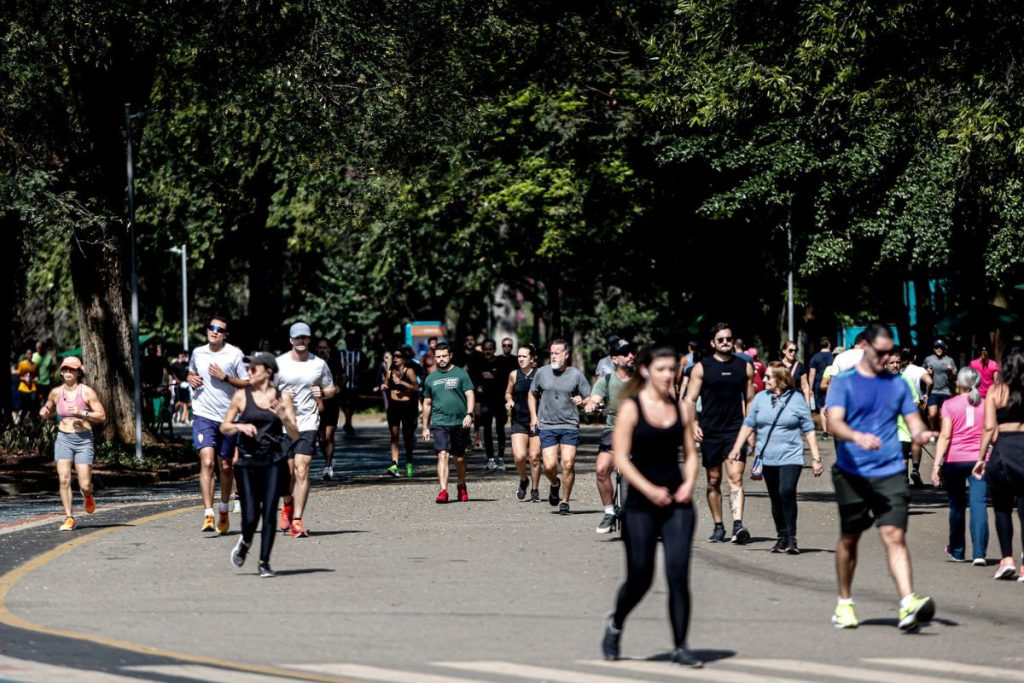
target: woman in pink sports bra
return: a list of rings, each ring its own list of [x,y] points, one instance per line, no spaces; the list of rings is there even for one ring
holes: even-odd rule
[[[44,419],[59,418],[58,433],[54,449],[54,457],[59,478],[60,496],[66,519],[59,530],[72,531],[76,526],[72,511],[71,473],[73,464],[84,499],[85,512],[92,513],[95,509],[92,482],[92,468],[94,453],[93,426],[106,422],[105,410],[94,390],[82,383],[83,367],[80,359],[73,356],[66,357],[59,368],[63,384],[51,390],[47,399],[39,414]]]

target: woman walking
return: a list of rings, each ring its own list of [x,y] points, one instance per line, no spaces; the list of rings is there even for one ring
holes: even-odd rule
[[[405,475],[410,478],[414,475],[413,452],[415,444],[415,432],[418,415],[419,381],[416,373],[410,365],[403,349],[399,348],[392,352],[391,364],[386,373],[381,389],[386,398],[387,408],[386,412],[390,435],[390,447],[391,463],[386,471],[394,477],[402,476],[399,461],[400,455],[399,440],[401,436],[404,441],[406,456]]]
[[[994,512],[996,530],[1002,557],[994,578],[1012,580],[1016,574],[1018,581],[1024,581],[1024,571],[1018,575],[1014,560],[1012,546],[1013,531],[1012,512],[1016,503],[1018,514],[1024,528],[1024,353],[1018,348],[1014,348],[1005,357],[1000,371],[1001,381],[990,389],[985,401],[983,431],[976,463],[972,472],[977,479],[986,478]],[[994,444],[989,461],[985,459],[990,444]]]
[[[970,480],[968,493],[968,481],[978,457],[984,422],[984,405],[979,387],[981,377],[973,367],[960,368],[956,380],[956,396],[943,403],[941,410],[941,428],[937,443],[931,481],[936,488],[944,480],[949,504],[949,540],[945,553],[955,562],[966,562],[965,521],[969,498],[973,563],[985,567],[988,538],[987,502],[987,486],[984,479]]]
[[[76,472],[80,489],[83,495],[85,512],[91,514],[95,509],[95,501],[92,483],[92,467],[94,459],[94,445],[93,428],[104,423],[106,419],[105,410],[94,390],[82,383],[84,372],[81,360],[73,356],[66,357],[60,367],[62,385],[51,390],[39,413],[43,419],[51,419],[55,415],[59,418],[58,431],[54,449],[54,457],[58,474],[60,497],[66,519],[58,529],[71,532],[77,526],[72,513],[73,494],[71,488],[72,464]]]
[[[771,549],[773,553],[799,554],[797,539],[797,486],[804,464],[802,436],[811,453],[813,475],[817,477],[824,473],[810,410],[803,394],[795,390],[792,371],[779,361],[772,361],[767,366],[765,378],[766,389],[754,397],[729,458],[739,461],[742,446],[746,443],[752,432],[756,432],[755,452],[763,458],[763,477],[770,497],[772,514],[777,532],[777,541]]]
[[[811,404],[811,392],[806,369],[803,364],[796,359],[797,349],[796,343],[792,341],[787,341],[783,346],[781,350],[781,360],[785,368],[791,373],[793,387],[803,395],[808,406]]]
[[[619,659],[621,633],[626,619],[650,588],[653,578],[658,537],[663,540],[669,599],[669,615],[674,637],[673,663],[698,668],[704,665],[687,647],[687,635],[690,618],[689,567],[695,523],[692,495],[698,472],[698,459],[692,422],[684,424],[678,402],[673,397],[674,379],[676,375],[677,355],[674,349],[664,346],[644,349],[637,363],[637,373],[624,390],[626,397],[619,408],[612,439],[615,465],[629,483],[629,492],[622,512],[623,536],[626,551],[627,577],[618,592],[614,611],[607,617],[602,647],[604,658],[611,660]],[[681,446],[683,453],[683,472],[678,464]]]
[[[231,562],[237,567],[243,567],[258,525],[262,519],[260,558],[258,572],[260,577],[276,576],[270,566],[270,558],[275,536],[278,505],[282,493],[289,485],[289,469],[283,438],[285,432],[294,443],[299,435],[291,392],[282,392],[274,387],[274,377],[278,371],[277,361],[271,353],[258,352],[249,359],[250,386],[236,391],[219,431],[228,436],[238,435],[237,450],[234,459],[234,472],[242,509],[242,535],[231,553]]]
[[[506,407],[512,418],[511,443],[514,461],[519,477],[519,484],[516,494],[517,501],[526,501],[527,485],[530,489],[530,502],[540,502],[539,485],[541,462],[541,448],[539,434],[535,431],[531,431],[528,397],[536,369],[536,347],[531,344],[519,348],[516,355],[518,368],[510,372],[505,393]],[[527,476],[527,458],[529,463],[529,480]]]

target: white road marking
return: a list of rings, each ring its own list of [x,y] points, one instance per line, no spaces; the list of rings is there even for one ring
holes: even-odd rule
[[[76,683],[139,683],[139,679],[110,673],[79,668],[71,668],[45,664],[33,661],[16,659],[0,655],[0,680],[18,681],[20,683],[50,683],[61,680],[72,681]]]
[[[962,683],[962,679],[935,678],[928,676],[918,676],[906,673],[898,673],[848,666],[832,665],[800,660],[784,659],[749,659],[738,658],[728,660],[729,665],[784,671],[788,673],[831,677],[851,681],[864,681],[868,683]]]
[[[637,679],[633,677],[626,678],[615,676],[609,676],[508,662],[494,661],[479,661],[475,662],[434,662],[435,665],[475,672],[485,673],[561,683],[636,683]]]
[[[346,677],[385,683],[488,683],[477,679],[457,678],[426,673],[403,671],[349,663],[329,663],[327,664],[287,664],[285,668]]]
[[[716,663],[701,669],[686,668],[673,665],[666,661],[622,660],[615,661],[594,660],[579,662],[586,665],[604,667],[621,671],[626,670],[645,674],[667,676],[684,679],[714,681],[718,683],[807,683],[806,679],[797,679],[759,674],[754,674],[732,671],[723,669]]]
[[[151,665],[124,667],[124,670],[145,673],[150,673],[214,683],[280,683],[284,680],[279,676],[272,676],[264,674],[199,665],[183,664],[181,665]]]
[[[1024,681],[1024,671],[1017,669],[1009,669],[980,665],[968,664],[945,660],[933,660],[918,658],[866,658],[861,661],[873,664],[901,668],[905,668],[940,672],[950,674],[961,674],[967,677],[974,677],[993,678],[1008,681]]]

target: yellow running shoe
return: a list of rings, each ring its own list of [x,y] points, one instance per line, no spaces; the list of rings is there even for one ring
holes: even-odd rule
[[[84,508],[86,513],[91,514],[95,511],[96,506],[95,502],[95,498],[92,496],[86,496],[84,500]]]
[[[227,534],[230,528],[229,515],[228,510],[223,510],[219,512],[219,517],[216,529],[219,535],[223,535]]]
[[[935,605],[933,600],[929,597],[922,597],[912,593],[906,605],[899,608],[899,628],[903,630],[915,630],[922,624],[930,622],[934,616],[935,612]]]
[[[854,610],[853,603],[843,603],[836,606],[832,619],[833,626],[838,629],[846,629],[857,628],[859,623]]]
[[[74,518],[69,516],[65,520],[63,524],[59,528],[59,530],[64,531],[71,531],[75,529],[75,522]]]
[[[214,517],[211,513],[210,515],[205,515],[203,524],[201,530],[202,532],[215,531],[215,521]]]

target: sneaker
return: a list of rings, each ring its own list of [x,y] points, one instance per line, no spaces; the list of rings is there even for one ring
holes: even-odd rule
[[[414,464],[410,462],[406,464],[406,468],[405,470],[407,478],[414,478]]]
[[[837,604],[831,620],[834,627],[838,629],[850,629],[857,628],[859,623],[855,613],[853,603],[847,603],[845,604]]]
[[[504,459],[499,457],[497,460],[497,470],[503,472],[507,471],[506,465],[504,461]]]
[[[558,508],[558,513],[561,515],[566,515],[570,514],[570,506],[568,502],[563,501],[559,503]]]
[[[790,555],[799,555],[800,551],[798,547],[796,537],[790,537],[785,552]]]
[[[291,504],[285,503],[282,507],[279,519],[279,529],[284,532],[290,531],[293,515],[293,507]]]
[[[945,548],[945,553],[949,561],[961,563],[966,562],[965,554],[963,549],[955,550],[949,544]]]
[[[530,497],[529,502],[533,503],[540,502],[541,498],[538,489],[530,489]]]
[[[216,530],[216,525],[214,516],[211,514],[204,516],[204,521],[200,531],[205,532],[211,532]]]
[[[437,496],[435,502],[438,504],[445,504],[449,502],[448,490],[442,489]]]
[[[223,535],[227,534],[230,528],[229,515],[228,511],[225,509],[220,511],[219,511],[216,529],[219,535]]]
[[[899,628],[903,630],[913,630],[917,628],[922,624],[930,622],[934,615],[935,611],[935,605],[933,600],[929,597],[922,597],[912,594],[911,599],[908,605],[899,609]]]
[[[604,659],[611,661],[619,660],[620,644],[622,630],[614,628],[613,621],[613,614],[609,613],[605,621],[605,629],[601,647]]]
[[[923,486],[923,481],[921,476],[919,470],[915,468],[916,469],[912,469],[910,477],[912,486],[919,488]]]
[[[596,528],[596,533],[603,534],[610,533],[616,521],[616,515],[611,513],[605,513],[600,522]]]
[[[750,539],[750,534],[748,530],[739,523],[734,523],[733,532],[731,539],[731,543],[743,545]]]
[[[355,436],[355,431],[353,427],[349,424],[344,426],[343,429],[344,432],[347,437],[351,438]]]
[[[528,480],[520,480],[516,495],[517,500],[522,501],[526,499]]]
[[[386,472],[397,478],[401,476],[397,462],[393,462],[386,470]]]
[[[276,576],[276,573],[272,569],[268,563],[264,563],[260,562],[258,569],[259,577],[262,578],[272,578]]]
[[[322,477],[324,481],[332,481],[334,475],[332,466],[325,466],[324,468]]]
[[[468,492],[466,485],[462,484],[457,485],[457,490],[458,498],[459,502],[468,502],[469,499]]]
[[[1004,558],[999,565],[994,576],[994,580],[1012,580],[1017,573],[1017,569],[1012,558]]]
[[[235,497],[232,510],[233,514],[241,514],[241,509],[240,500]]]
[[[86,496],[84,499],[84,508],[86,513],[91,514],[95,511],[96,505],[94,496]]]
[[[709,542],[716,543],[724,542],[726,537],[724,525],[716,524],[713,531],[712,535],[708,539]]]
[[[548,501],[550,506],[556,506],[559,504],[560,494],[560,480],[556,480],[556,482],[550,486]]]
[[[489,458],[486,464],[487,471],[493,471],[497,470],[497,464],[494,458]]]
[[[788,538],[784,535],[780,535],[775,543],[770,550],[770,552],[775,553],[784,553],[788,546]]]
[[[71,531],[75,529],[76,524],[74,518],[69,516],[65,520],[58,530],[65,531]]]
[[[681,647],[674,650],[671,656],[671,661],[675,664],[692,668],[703,668],[703,663],[700,659],[696,658],[691,651],[684,647]]]
[[[232,551],[230,557],[232,564],[236,567],[242,567],[246,560],[250,545],[244,542],[245,541],[240,537]]]
[[[301,518],[294,518],[291,523],[289,533],[292,538],[305,538],[309,537],[309,532],[304,529],[303,523]]]
[[[973,558],[972,565],[975,566],[987,566],[987,559],[983,557]]]

